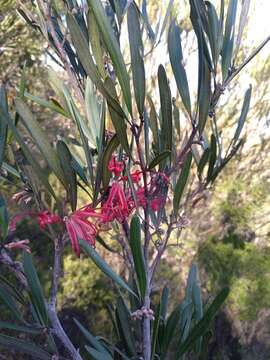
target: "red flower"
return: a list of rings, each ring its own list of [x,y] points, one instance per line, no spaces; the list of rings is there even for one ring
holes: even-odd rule
[[[110,190],[109,196],[107,200],[102,207],[102,213],[104,217],[103,222],[110,222],[116,219],[118,221],[122,223],[129,215],[130,211],[127,200],[122,187],[118,182],[114,182]]]
[[[131,173],[131,178],[133,182],[133,183],[137,183],[141,180],[141,176],[142,172],[139,170],[134,171],[136,172]]]
[[[33,217],[37,217],[41,230],[44,230],[47,224],[51,224],[58,223],[62,222],[62,221],[61,217],[55,214],[51,214],[50,212],[46,210],[47,211],[42,211],[38,213],[30,212],[25,212],[14,216],[9,225],[9,231],[13,233],[16,229],[18,221],[19,222],[27,216]]]
[[[80,254],[79,239],[84,240],[92,246],[95,246],[95,239],[98,232],[98,224],[99,223],[95,224],[87,219],[90,217],[95,218],[102,220],[103,216],[95,211],[92,207],[88,205],[76,211],[69,216],[64,218],[65,225],[70,238],[72,247],[79,258]]]
[[[58,215],[49,213],[48,211],[42,211],[37,214],[37,216],[40,228],[43,230],[45,229],[46,225],[51,224],[57,223],[61,223],[62,221],[61,217]]]
[[[114,173],[115,176],[118,177],[124,169],[124,165],[123,161],[117,161],[115,156],[113,156],[111,160],[109,162],[108,166],[108,170],[113,173]]]

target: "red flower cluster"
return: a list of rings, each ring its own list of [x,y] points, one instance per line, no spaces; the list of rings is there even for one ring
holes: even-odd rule
[[[141,184],[142,173],[139,169],[131,173],[131,178],[134,187],[136,200],[134,195],[128,185],[128,178],[125,176],[119,177],[125,168],[124,161],[117,161],[114,156],[109,163],[108,168],[118,179],[114,179],[109,191],[108,197],[100,208],[94,208],[90,205],[85,206],[77,210],[62,220],[60,216],[52,214],[47,211],[43,211],[37,214],[33,213],[25,213],[16,216],[11,223],[10,231],[14,231],[16,227],[17,222],[27,215],[33,216],[37,218],[41,229],[44,230],[46,225],[64,222],[65,226],[70,238],[72,247],[76,254],[80,255],[79,239],[86,240],[91,246],[95,246],[95,240],[98,233],[105,225],[115,220],[122,224],[127,219],[136,206],[145,208],[148,202],[152,211],[159,211],[165,204],[169,182],[168,178],[165,174],[158,172],[149,172],[150,180],[146,187]]]

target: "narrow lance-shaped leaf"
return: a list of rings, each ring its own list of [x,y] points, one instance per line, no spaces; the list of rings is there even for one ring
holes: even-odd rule
[[[131,67],[132,71],[133,83],[135,98],[138,110],[138,112],[142,118],[144,110],[145,94],[145,71],[143,57],[143,45],[142,41],[138,10],[133,2],[129,5],[128,12],[128,29],[130,50],[131,60]]]
[[[211,136],[210,152],[209,159],[209,163],[207,175],[207,180],[208,182],[211,180],[212,174],[213,174],[216,161],[217,153],[217,148],[216,139],[213,133]]]
[[[37,335],[41,335],[45,328],[41,327],[19,325],[12,323],[0,321],[0,329],[5,329],[17,331],[21,333],[27,333]]]
[[[234,53],[234,63],[235,61],[240,47],[244,29],[246,25],[248,19],[248,15],[250,4],[250,0],[243,0],[242,3],[242,7],[240,17],[238,32],[235,46]]]
[[[180,203],[188,178],[191,166],[192,158],[192,154],[193,153],[189,152],[184,162],[180,175],[176,184],[174,192],[173,205],[175,215],[177,215],[179,208]]]
[[[3,121],[1,121],[0,124],[0,170],[3,162],[4,156],[4,155],[6,147],[7,137],[8,128],[7,124]],[[6,112],[8,112],[8,109],[7,96],[3,86],[1,86],[0,89],[0,106],[5,109]]]
[[[238,0],[230,0],[228,7],[225,28],[225,32],[223,40],[222,55],[222,71],[223,81],[224,81],[228,74],[229,69],[232,64],[232,58],[234,42],[235,28],[236,16],[237,6]]]
[[[217,15],[216,10],[212,3],[210,1],[206,1],[205,3],[207,8],[208,26],[208,33],[212,56],[212,58],[214,66],[215,72],[219,56],[218,35],[219,37],[219,20]]]
[[[92,346],[98,351],[104,354],[104,356],[109,355],[109,354],[106,348],[98,341],[96,337],[91,334],[78,320],[74,318],[73,320],[78,327],[81,332],[85,338],[90,344]]]
[[[162,118],[161,135],[163,140],[162,143],[163,150],[167,150],[172,151],[172,104],[171,93],[165,69],[161,64],[158,69],[158,79],[160,98],[161,112]]]
[[[87,254],[93,261],[99,269],[103,272],[110,278],[118,285],[124,289],[128,291],[135,296],[137,296],[136,295],[125,282],[122,278],[117,275],[110,267],[100,256],[92,247],[83,240],[79,240],[80,245],[84,250]]]
[[[252,86],[250,85],[245,94],[244,100],[242,108],[240,117],[238,123],[236,131],[234,135],[233,143],[234,141],[234,143],[238,140],[244,125],[249,109],[251,97],[252,90]]]
[[[0,120],[6,123],[10,128],[13,134],[20,146],[25,156],[33,168],[38,177],[45,187],[48,192],[53,196],[56,201],[58,201],[56,196],[43,170],[35,159],[20,135],[13,121],[10,117],[8,113],[5,112],[1,106],[0,107]]]
[[[210,148],[206,148],[199,162],[198,167],[198,175],[200,179],[202,174],[202,173],[206,164],[207,164],[209,158],[210,152]]]
[[[149,103],[150,109],[150,119],[149,123],[153,136],[153,145],[152,145],[157,151],[158,153],[160,150],[160,141],[159,136],[158,117],[155,108],[152,98],[148,95],[147,98]]]
[[[43,155],[48,164],[52,170],[62,183],[65,184],[65,178],[58,158],[56,152],[51,145],[45,132],[37,121],[29,108],[23,100],[19,98],[15,98],[15,106],[17,111],[22,119],[24,124],[29,132],[33,138],[35,143]]]
[[[146,288],[146,271],[145,266],[142,249],[141,238],[141,229],[140,220],[138,216],[134,215],[131,221],[130,230],[130,245],[133,257],[135,269],[138,281],[141,297],[143,299],[144,299]]]
[[[0,335],[0,344],[1,346],[17,352],[30,355],[31,357],[35,359],[46,360],[51,360],[52,356],[53,355],[49,353],[33,343],[21,339],[8,336],[1,334]]]
[[[30,292],[30,297],[35,310],[40,322],[40,324],[45,326],[48,325],[48,317],[45,300],[42,288],[35,268],[33,262],[31,255],[24,251],[23,256],[23,266],[26,278],[29,286]]]
[[[131,324],[131,320],[128,308],[127,307],[122,296],[119,296],[118,301],[117,299],[116,314],[116,319],[121,336],[121,339],[123,339],[127,353],[132,357],[136,354],[135,343],[135,339],[132,331]]]
[[[126,125],[124,117],[123,117],[111,107],[109,103],[108,104],[109,110],[112,122],[120,142],[127,154],[130,154],[130,152],[127,135],[126,129]],[[114,84],[111,78],[107,77],[105,81],[106,88],[107,88],[114,98],[117,98],[117,96]]]
[[[16,303],[10,294],[6,291],[4,287],[0,286],[0,301],[4,303],[6,306],[11,312],[14,318],[15,318],[21,322],[24,322],[22,315],[17,306]]]
[[[104,80],[106,76],[106,72],[104,67],[103,56],[103,50],[101,46],[100,32],[99,31],[97,23],[95,17],[91,8],[89,8],[88,13],[88,19],[87,17],[88,23],[89,35],[91,46],[92,52],[96,61],[97,66],[100,73],[103,78]]]
[[[125,114],[122,109],[117,100],[113,98],[110,93],[105,87],[103,83],[102,78],[98,70],[90,53],[88,43],[83,32],[82,31],[74,17],[68,13],[66,18],[68,27],[70,31],[74,46],[78,54],[78,56],[87,74],[91,79],[97,87],[98,89],[114,109],[116,111],[125,118]]]
[[[4,199],[1,195],[0,197],[0,235],[2,239],[0,240],[5,240],[6,237],[8,232],[8,222],[9,224],[8,218],[8,214],[6,204]]]
[[[130,114],[132,114],[131,92],[130,89],[129,77],[127,71],[121,51],[113,30],[100,0],[88,0],[89,7],[91,8],[93,12],[100,31],[102,35],[103,40],[110,55],[120,84],[122,89],[126,105]]]
[[[171,155],[171,151],[167,151],[169,150],[165,151],[164,151],[156,156],[150,163],[149,165],[149,169],[151,169],[158,165],[159,164],[164,160],[170,156]]]
[[[60,139],[57,143],[57,150],[59,157],[61,166],[63,170],[67,184],[68,184],[67,189],[67,193],[69,200],[71,204],[72,211],[76,211],[77,199],[77,188],[76,173],[72,165],[72,159],[73,159],[69,149],[65,143],[65,142],[62,141]]]
[[[96,360],[113,360],[112,356],[109,354],[104,354],[104,353],[99,351],[92,347],[86,345],[85,348],[90,355],[91,355],[91,359]]]
[[[229,294],[229,288],[225,287],[217,296],[212,303],[205,313],[202,319],[199,321],[197,325],[195,325],[186,339],[181,345],[177,353],[176,358],[176,359],[180,359],[182,355],[191,349],[195,342],[199,337],[203,336],[208,329],[213,319],[228,296]]]
[[[168,48],[170,60],[172,68],[176,82],[178,90],[182,99],[184,105],[189,115],[191,116],[191,105],[189,89],[186,72],[183,63],[183,58],[181,42],[180,32],[179,28],[173,20],[170,26],[169,30],[168,41]]]
[[[94,87],[92,81],[88,77],[86,81],[85,96],[85,104],[86,114],[88,122],[88,126],[87,127],[92,137],[92,142],[97,149],[98,145],[100,131],[100,127],[101,123],[100,120],[100,116],[101,104],[98,103],[97,96],[94,90]]]
[[[154,317],[155,316],[153,327],[152,335],[151,344],[152,351],[151,360],[154,360],[156,349],[158,337],[159,324],[160,320],[160,316],[161,304],[159,303],[156,309],[155,313]]]

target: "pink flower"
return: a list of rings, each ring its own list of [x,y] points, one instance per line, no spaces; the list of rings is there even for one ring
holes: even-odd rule
[[[55,214],[51,214],[49,211],[45,210],[38,213],[32,212],[25,212],[17,215],[13,217],[13,218],[9,224],[9,232],[13,232],[16,230],[17,224],[21,221],[26,217],[33,217],[38,219],[39,225],[42,231],[43,230],[45,229],[46,225],[51,224],[58,223],[62,222],[62,221],[61,217]]]
[[[115,156],[113,156],[111,160],[109,162],[108,166],[108,170],[113,173],[114,173],[115,176],[118,177],[124,169],[124,165],[123,161],[117,161]]]
[[[61,223],[62,221],[61,217],[58,215],[49,213],[49,211],[42,211],[37,214],[37,218],[39,223],[40,228],[43,230],[45,229],[46,225],[50,224]]]
[[[103,217],[101,214],[96,212],[91,206],[88,205],[76,211],[69,216],[64,218],[65,225],[70,238],[72,247],[79,258],[80,254],[79,239],[84,240],[92,246],[95,247],[96,236],[98,232],[98,225],[99,221],[102,221]],[[98,219],[96,224],[87,219],[90,217]]]
[[[31,242],[27,239],[25,240],[15,241],[4,245],[4,247],[10,250],[17,249],[22,249],[28,252],[29,253],[31,253],[31,251],[28,245],[26,245],[30,243]]]
[[[133,182],[133,183],[137,183],[141,180],[141,176],[142,172],[139,170],[134,171],[136,172],[131,173],[131,178]]]
[[[104,217],[103,222],[110,222],[116,219],[118,221],[121,223],[129,216],[130,212],[130,211],[126,197],[123,189],[121,185],[117,182],[114,182],[110,190],[109,196],[107,200],[103,205],[101,210]]]

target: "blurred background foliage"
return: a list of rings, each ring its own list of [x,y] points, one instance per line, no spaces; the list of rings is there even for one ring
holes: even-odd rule
[[[184,295],[180,292],[190,264],[196,258],[201,270],[201,278],[206,298],[210,292],[216,291],[226,285],[230,285],[231,293],[226,308],[216,321],[217,334],[212,343],[211,359],[255,359],[270,359],[270,250],[269,246],[270,234],[270,207],[269,203],[270,183],[269,129],[270,115],[270,60],[269,44],[249,66],[234,84],[233,96],[226,93],[222,101],[230,103],[226,105],[226,113],[218,115],[226,123],[230,124],[229,130],[233,132],[237,114],[242,105],[238,100],[238,92],[244,93],[250,82],[255,90],[252,100],[245,131],[252,134],[239,155],[225,170],[215,186],[216,190],[213,196],[206,196],[193,213],[189,227],[179,239],[172,239],[172,243],[160,271],[160,287],[167,283],[173,289],[171,297],[177,300]],[[53,63],[44,40],[41,35],[26,24],[17,12],[18,2],[11,0],[0,0],[0,82],[5,83],[11,96],[18,86],[23,70],[27,75],[27,89],[37,96],[51,98],[45,68]],[[68,253],[64,257],[65,282],[61,283],[61,293],[59,299],[59,305],[63,322],[69,332],[73,332],[71,314],[94,327],[97,334],[104,331],[109,332],[106,304],[112,301],[114,296],[106,279],[96,267],[86,260],[78,259]],[[21,224],[18,229],[21,238],[28,237],[31,241],[34,258],[39,260],[39,272],[45,290],[49,291],[49,280],[51,273],[45,270],[51,262],[51,246],[45,234],[40,232],[37,226],[28,221]],[[193,54],[195,43],[190,31],[187,2],[177,0],[174,5],[173,13],[180,18],[184,48],[187,60]],[[148,86],[156,86],[155,73],[161,54],[165,52],[162,40],[144,60],[152,80]],[[51,114],[43,113],[42,118],[44,126],[49,133],[61,132],[72,125],[63,122],[60,118],[52,119]],[[246,29],[244,35],[244,47],[238,56],[241,60],[255,48],[256,43],[252,35],[254,31],[251,24]],[[150,20],[157,23],[160,16],[164,16],[166,2],[148,1],[148,13]],[[15,205],[10,197],[17,189],[11,189],[7,183],[1,183],[1,189],[10,209],[15,211]],[[250,17],[259,21],[260,6],[268,9],[267,0],[251,3]],[[117,258],[109,254],[106,260],[117,263]],[[263,40],[266,34],[262,32],[254,37]],[[33,5],[32,1],[24,1],[30,10]],[[187,71],[192,75],[187,62]],[[179,263],[181,268],[179,275]]]

